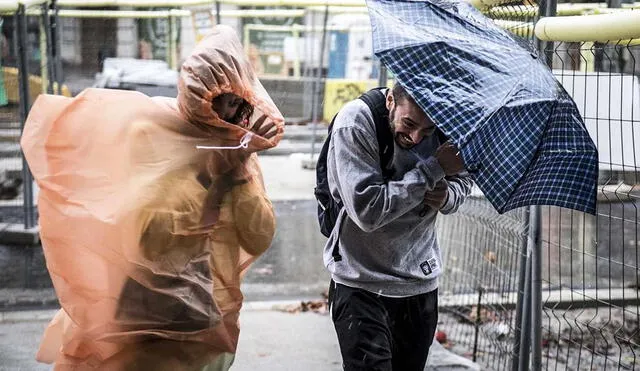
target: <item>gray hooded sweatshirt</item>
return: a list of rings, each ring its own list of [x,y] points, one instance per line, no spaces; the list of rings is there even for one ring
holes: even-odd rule
[[[392,165],[395,171],[394,176],[385,182],[382,175],[375,125],[371,111],[363,101],[357,99],[346,104],[335,118],[327,161],[329,186],[334,199],[342,201],[344,206],[339,215],[336,225],[324,248],[324,263],[337,283],[392,297],[404,297],[422,294],[435,290],[438,285],[438,277],[442,271],[441,255],[436,234],[436,218],[439,210],[429,209],[422,217],[424,195],[446,176],[434,155],[439,143],[436,136],[426,137],[410,151],[396,145]],[[445,214],[455,212],[470,192],[472,185],[470,177],[446,177],[449,184],[447,202],[440,211]],[[333,254],[336,243],[341,260],[335,261]]]

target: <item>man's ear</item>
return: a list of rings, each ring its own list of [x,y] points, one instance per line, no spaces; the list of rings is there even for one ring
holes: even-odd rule
[[[393,96],[394,95],[390,92],[388,92],[386,98],[386,108],[391,112],[395,103]]]

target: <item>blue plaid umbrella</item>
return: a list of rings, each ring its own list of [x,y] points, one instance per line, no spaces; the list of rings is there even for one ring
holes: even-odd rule
[[[466,2],[429,0],[420,2],[401,0],[367,0],[372,25],[375,54],[391,71],[423,110],[460,149],[467,169],[487,198],[500,213],[527,205],[555,205],[595,214],[598,160],[596,147],[590,138],[576,105],[535,52],[524,47],[507,32],[501,29]]]

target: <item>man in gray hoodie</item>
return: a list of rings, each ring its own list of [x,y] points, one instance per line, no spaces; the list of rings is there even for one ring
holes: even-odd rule
[[[441,256],[436,234],[436,218],[438,213],[448,214],[456,211],[470,192],[473,183],[469,177],[458,175],[465,169],[458,150],[452,143],[439,143],[435,125],[400,85],[396,84],[393,89],[384,91],[389,112],[389,134],[394,136],[393,177],[383,178],[373,113],[360,98],[347,103],[335,117],[327,160],[327,176],[332,196],[343,205],[334,228],[325,247],[324,262],[332,277],[330,292],[330,307],[342,355],[344,370],[368,370],[423,371],[438,319],[437,300],[438,277],[442,271]]]

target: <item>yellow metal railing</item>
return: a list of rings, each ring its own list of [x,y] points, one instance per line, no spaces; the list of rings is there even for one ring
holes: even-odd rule
[[[160,7],[165,8],[179,8],[185,6],[210,5],[216,2],[212,0],[58,0],[57,4],[59,8],[78,7],[117,7],[150,8]]]
[[[142,8],[147,7],[177,7],[203,5],[211,5],[215,4],[215,0],[60,0],[56,3],[61,7],[138,7]],[[365,6],[365,0],[219,0],[219,3],[240,6],[277,6],[298,7],[321,6],[353,6],[361,7]]]
[[[534,31],[534,22],[527,22],[508,20],[501,20],[499,19],[494,21],[498,26],[520,37],[527,38],[533,35]]]
[[[535,35],[544,40],[557,41],[603,42],[623,40],[633,44],[637,43],[636,39],[640,39],[640,34],[637,30],[638,22],[634,25],[625,21],[631,9],[640,9],[640,1],[633,4],[623,4],[621,9],[608,9],[606,3],[581,4],[566,3],[558,4],[557,17],[542,20],[534,25],[527,23],[517,24],[501,19],[496,20],[497,24],[521,36]],[[320,11],[328,7],[331,13],[366,12],[366,0],[219,0],[218,3],[239,6],[279,6],[296,7],[301,9],[263,10],[220,10],[220,17],[302,17],[307,10]],[[142,8],[157,7],[181,8],[186,6],[215,4],[215,0],[57,0],[58,7],[102,7],[106,6]],[[63,17],[156,18],[186,17],[192,14],[187,10],[179,10],[159,11],[159,13],[147,13],[148,11],[123,10],[105,11],[62,9],[59,15]],[[467,0],[473,5],[497,18],[519,18],[534,17],[538,15],[538,7],[525,5],[513,6],[501,6],[509,0]],[[593,22],[589,16],[602,13],[611,14],[616,26],[606,32],[593,32],[593,28],[583,28],[582,24],[589,24]],[[47,0],[21,0],[17,1],[7,1],[0,6],[0,12],[15,10],[18,3],[41,3]],[[620,17],[620,22],[615,21],[616,17]],[[612,38],[603,41],[603,37]],[[636,15],[630,16],[635,20]],[[628,25],[624,32],[621,30]],[[618,38],[618,31],[622,32]],[[211,12],[215,15],[215,9]]]
[[[636,44],[640,42],[640,11],[632,10],[604,14],[573,16],[549,17],[540,19],[535,26],[535,34],[539,39],[547,41],[578,42],[612,42],[627,44],[632,43]]]

